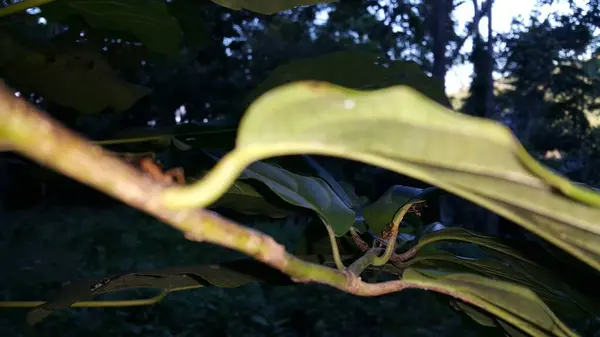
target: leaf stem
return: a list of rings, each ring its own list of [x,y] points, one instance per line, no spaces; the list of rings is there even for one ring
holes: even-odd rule
[[[339,249],[334,231],[333,230],[330,225],[325,222],[322,218],[321,219],[325,226],[330,240],[330,244],[332,248],[332,252],[334,260],[336,267],[340,270],[345,270],[346,268],[344,264],[340,255]]]
[[[373,261],[373,266],[381,266],[388,262],[393,254],[395,249],[399,227],[402,220],[411,207],[416,204],[424,202],[423,194],[429,191],[424,191],[406,203],[397,211],[392,220],[392,225],[388,236],[388,240],[384,254],[381,256],[377,256]]]

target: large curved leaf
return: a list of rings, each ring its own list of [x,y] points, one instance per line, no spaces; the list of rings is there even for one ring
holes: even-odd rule
[[[251,185],[239,179],[235,184],[233,184],[227,193],[226,193],[218,200],[214,204],[210,205],[210,208],[221,208],[230,209],[239,213],[249,215],[262,215],[274,218],[282,218],[294,214],[294,211],[289,209],[285,209],[270,202]]]
[[[260,181],[264,184],[272,191],[288,203],[297,206],[315,211],[324,222],[326,226],[330,226],[338,237],[345,234],[354,223],[355,219],[355,212],[348,206],[344,202],[331,188],[324,180],[314,177],[309,177],[296,174],[277,166],[260,161],[251,164],[240,174],[240,179],[251,179]],[[219,160],[218,156],[205,151],[208,154],[212,156],[215,160]]]
[[[394,185],[387,190],[379,199],[363,208],[362,213],[367,224],[374,233],[381,233],[392,221],[394,216],[401,207],[409,201],[424,191],[424,189],[399,185]],[[409,214],[404,217],[408,218]]]
[[[202,126],[194,124],[182,124],[176,126],[152,128],[140,128],[123,130],[113,134],[106,139],[92,142],[101,145],[109,145],[135,143],[150,142],[163,142],[169,145],[173,144],[176,140],[184,144],[177,143],[176,147],[182,150],[192,147],[203,149],[212,149],[229,150],[234,148],[237,129],[233,127],[207,124]]]
[[[320,82],[302,82],[283,86],[264,95],[250,107],[240,124],[235,150],[227,156],[223,166],[234,165],[239,170],[251,162],[268,157],[303,153],[329,155],[362,161],[395,171],[419,179],[470,200],[512,220],[576,256],[600,270],[600,209],[578,200],[579,188],[569,197],[556,191],[555,187],[569,184],[567,180],[545,170],[543,178],[533,173],[531,163],[524,159],[527,154],[508,128],[496,122],[457,113],[440,106],[409,87],[401,86],[368,92],[356,91]],[[198,199],[203,188],[201,183],[197,189],[190,189],[193,195],[166,195],[167,203],[179,199],[182,204]],[[203,203],[210,201],[207,193],[222,193],[202,191]],[[236,171],[229,170],[229,180],[233,182]],[[212,187],[216,182],[206,183]]]
[[[534,292],[522,286],[509,282],[494,280],[485,277],[472,274],[445,272],[441,272],[427,269],[408,268],[403,275],[403,280],[420,287],[450,293],[499,317],[505,321],[519,328],[533,336],[573,336],[578,336],[575,332],[569,329],[548,307]]]
[[[517,251],[496,238],[467,230],[459,227],[448,227],[443,229],[425,234],[419,241],[415,247],[419,249],[427,245],[443,241],[459,241],[471,243],[487,249],[496,251],[504,255],[513,257],[521,260],[526,263],[533,264],[533,262],[525,258]]]

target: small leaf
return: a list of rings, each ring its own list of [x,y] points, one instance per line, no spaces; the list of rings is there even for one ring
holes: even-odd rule
[[[556,192],[555,187],[568,185],[570,181],[558,176],[548,179],[549,170],[540,176],[540,169],[533,168],[530,157],[507,127],[493,121],[461,114],[440,106],[413,89],[405,86],[399,86],[373,91],[357,91],[322,82],[300,82],[280,87],[262,96],[249,109],[240,124],[235,153],[245,160],[259,160],[266,157],[310,153],[335,156],[362,161],[413,177],[474,202],[519,224],[569,252],[600,270],[600,227],[596,221],[600,216],[600,209],[582,202],[577,192],[570,191],[571,197]]]
[[[506,126],[497,122],[454,112],[434,102],[423,94],[407,86],[398,86],[372,91],[359,91],[324,82],[306,81],[285,85],[264,94],[251,105],[240,123],[235,149],[225,156],[217,174],[219,181],[202,181],[198,185],[165,193],[165,201],[170,207],[181,208],[197,207],[211,202],[231,184],[239,172],[250,163],[270,157],[303,154],[327,155],[360,161],[415,178],[473,202],[522,226],[600,271],[600,193],[573,183],[545,168],[532,158]]]

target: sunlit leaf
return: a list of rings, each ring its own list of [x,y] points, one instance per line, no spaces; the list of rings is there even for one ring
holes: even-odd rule
[[[411,199],[415,197],[424,191],[423,189],[399,185],[394,185],[387,190],[381,197],[374,202],[364,207],[362,211],[366,222],[370,229],[375,233],[380,233],[391,223],[394,216],[399,209]]]
[[[527,155],[509,129],[499,123],[454,112],[436,104],[411,88],[401,86],[368,92],[356,91],[320,82],[300,82],[281,87],[264,95],[251,106],[241,122],[234,154],[241,163],[273,156],[307,153],[336,156],[362,161],[401,173],[437,186],[483,206],[523,226],[597,268],[600,269],[600,225],[596,222],[600,215],[600,209],[574,199],[579,191],[571,197],[556,192],[553,188],[569,181],[554,174],[549,181],[533,173],[530,164],[523,160]]]

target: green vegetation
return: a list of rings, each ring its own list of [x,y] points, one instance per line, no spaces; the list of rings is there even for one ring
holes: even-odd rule
[[[103,3],[85,0],[7,2],[0,10],[0,74],[7,85],[0,88],[0,140],[6,192],[3,203],[22,209],[6,212],[0,250],[6,261],[0,282],[6,287],[2,310],[28,326],[4,320],[0,328],[13,335],[31,328],[52,336],[74,326],[68,333],[185,335],[200,331],[216,335],[284,335],[397,334],[432,335],[586,336],[596,333],[599,313],[596,284],[600,267],[600,195],[596,189],[597,131],[588,121],[600,87],[596,58],[587,56],[596,43],[592,36],[600,10],[590,5],[587,12],[570,3],[572,13],[514,25],[514,33],[499,37],[507,50],[501,52],[502,70],[495,64],[494,39],[484,39],[478,26],[482,17],[492,20],[492,0],[477,6],[466,36],[439,28],[453,25],[453,1],[416,1],[405,4],[344,4],[327,1],[218,1],[194,3],[186,0]],[[468,56],[476,71],[460,112],[451,110],[442,80],[449,64],[458,63],[462,44],[472,36],[474,48]],[[404,50],[387,35],[398,28],[380,16],[405,21]],[[424,315],[404,316],[416,300],[431,311]],[[443,215],[450,199],[458,197],[468,206],[454,205],[451,220]],[[24,208],[17,200],[36,203],[33,190],[41,194],[37,208]],[[492,78],[496,69],[505,72],[500,89]],[[393,181],[378,176],[386,172],[395,176]],[[328,14],[327,25],[314,21]],[[408,324],[407,316],[421,321]]]

